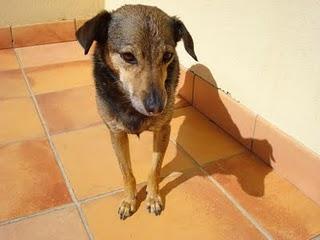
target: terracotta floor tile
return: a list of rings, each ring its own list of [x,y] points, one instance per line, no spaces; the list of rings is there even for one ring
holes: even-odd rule
[[[40,136],[44,136],[44,132],[39,118],[37,114],[36,110],[31,99],[29,98],[20,98],[16,99],[12,99],[0,101],[0,115],[1,113],[0,122],[0,144],[2,144],[13,141],[18,141],[18,140],[34,138]]]
[[[98,126],[71,132],[55,135],[53,139],[65,168],[77,195],[80,199],[90,196],[117,189],[122,188],[122,175],[117,160],[113,151],[109,133],[106,126],[100,125]],[[152,150],[152,132],[146,132],[140,135],[140,139],[134,135],[129,135],[130,148],[133,171],[138,182],[146,181],[149,170],[151,166]],[[169,143],[165,157],[163,166],[162,175],[165,176],[175,172],[180,172],[194,167],[191,162],[185,154],[176,148],[175,144]]]
[[[202,164],[231,156],[238,153],[245,151],[244,147],[234,140],[222,130],[192,107],[187,107],[178,109],[175,111],[173,119],[171,123],[172,129],[171,134],[171,138],[175,140],[179,144],[197,161]]]
[[[31,46],[41,44],[54,43],[58,42],[75,41],[75,25],[74,20],[64,20],[66,21],[61,21],[46,23],[34,24],[19,26],[12,26],[12,33],[14,41],[14,47],[20,47]]]
[[[193,95],[194,79],[194,73],[190,71],[186,71],[186,69],[181,68],[180,72],[180,76],[179,81],[177,88],[177,93],[190,103],[192,103],[193,99]]]
[[[68,130],[77,129],[85,127],[96,124],[101,122],[100,116],[98,115],[97,110],[95,99],[95,91],[93,86],[86,86],[88,87],[83,87],[66,90],[59,92],[55,92],[39,95],[36,96],[39,106],[47,124],[49,129],[50,133],[54,134],[60,132]]]
[[[40,94],[50,92],[57,91],[88,85],[93,84],[92,63],[89,61],[76,61],[74,62],[62,63],[37,67],[29,68],[25,70],[29,80],[32,88],[35,94]]]
[[[3,49],[5,50],[0,50],[0,71],[4,71],[8,70],[19,69],[19,65],[17,60],[16,55],[13,49]]]
[[[4,49],[11,48],[12,46],[12,39],[10,26],[4,26],[0,27],[0,49]]]
[[[184,98],[178,95],[175,97],[175,104],[174,108],[176,109],[188,106],[190,105]]]
[[[70,198],[65,184],[48,143],[44,140],[29,141],[11,144],[0,147],[0,197],[0,221],[6,220],[25,215],[41,210],[70,202]]]
[[[72,208],[68,208],[62,210],[54,211],[47,214],[34,217],[18,222],[12,224],[6,225],[0,227],[0,239],[13,240],[57,240],[61,239],[66,240],[84,240],[88,239],[78,214],[76,210]]]
[[[229,96],[206,81],[196,76],[194,80],[194,92],[193,103],[196,108],[217,124],[227,132],[243,144],[249,149],[251,148],[256,115],[239,103],[235,101]]]
[[[22,74],[20,70],[12,70],[10,71],[4,71],[0,72],[0,100],[8,98],[22,97],[27,96],[29,95],[25,81]]]
[[[74,42],[69,42],[50,44],[18,48],[16,50],[20,57],[23,65],[26,69],[28,67],[41,66],[51,64],[55,64],[65,62],[84,60],[90,60],[90,54],[84,56],[84,51],[76,41],[72,41]]]
[[[244,153],[226,160],[221,160],[209,165],[205,169],[231,193],[240,203],[247,210],[273,235],[275,239],[308,239],[318,233],[320,233],[320,207],[304,195],[296,188],[278,175],[266,164],[249,153]]]
[[[319,172],[320,166],[319,156],[311,151],[303,145],[292,138],[266,120],[259,116],[256,122],[255,135],[254,137],[252,151],[267,163],[273,167],[281,176],[283,176],[296,186],[307,195],[320,205],[320,192],[319,188],[320,184],[320,176]]]
[[[96,240],[115,239],[151,239],[155,240],[160,239],[217,239],[264,239],[259,233],[226,199],[208,180],[200,176],[198,172],[193,171],[184,175],[182,180],[180,177],[172,178],[167,178],[161,185],[162,196],[165,196],[165,209],[163,213],[157,217],[148,213],[145,207],[145,202],[142,202],[136,213],[125,221],[118,219],[117,210],[120,202],[123,197],[122,193],[117,194],[88,203],[83,206],[84,211],[93,234]],[[138,194],[139,201],[144,200],[145,194],[141,190]],[[109,229],[107,226],[113,226]]]

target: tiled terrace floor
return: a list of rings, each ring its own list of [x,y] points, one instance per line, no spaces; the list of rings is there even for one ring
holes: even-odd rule
[[[246,239],[309,239],[320,233],[320,208],[224,132],[198,112],[183,99],[178,98],[174,117],[172,121],[172,132],[162,171],[164,179],[161,184],[161,193],[165,203],[165,211],[158,217],[149,214],[145,208],[145,182],[150,163],[152,147],[152,134],[144,133],[139,139],[135,136],[130,136],[130,147],[134,170],[139,186],[139,207],[137,212],[125,221],[121,221],[117,215],[117,208],[123,194],[121,174],[110,143],[109,133],[96,112],[90,62],[88,57],[83,56],[82,51],[75,42],[63,43],[4,50],[0,50],[0,236],[0,240],[70,240],[95,239],[99,240],[116,239]]]

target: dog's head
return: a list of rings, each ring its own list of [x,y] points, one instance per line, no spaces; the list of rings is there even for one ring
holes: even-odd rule
[[[182,22],[175,17],[170,17],[158,8],[154,7],[139,5],[126,5],[111,13],[104,11],[88,21],[77,31],[76,35],[78,40],[87,54],[93,42],[95,41],[106,46],[104,52],[107,66],[119,75],[119,80],[123,89],[128,95],[134,108],[141,113],[148,116],[156,115],[162,112],[167,102],[167,93],[165,89],[165,82],[167,78],[167,70],[169,65],[178,58],[175,49],[177,42],[182,39],[186,50],[196,61],[197,59],[194,49],[192,37]]]

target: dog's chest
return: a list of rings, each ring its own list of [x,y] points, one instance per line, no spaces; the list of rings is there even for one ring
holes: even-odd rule
[[[119,111],[114,111],[106,101],[97,95],[96,99],[98,111],[100,115],[103,120],[107,125],[111,131],[115,132],[124,131],[131,134],[139,134],[142,132],[147,130],[154,131],[161,128],[164,123],[169,120],[169,115],[167,111],[164,111],[161,115],[154,117],[149,117],[141,115],[136,112],[129,109],[125,110],[125,109],[117,110]]]

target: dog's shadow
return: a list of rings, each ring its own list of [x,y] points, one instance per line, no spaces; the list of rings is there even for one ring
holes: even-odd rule
[[[251,174],[247,174],[243,173],[244,168],[249,167],[244,163],[242,167],[241,163],[235,167],[224,167],[226,159],[218,159],[206,165],[215,165],[212,167],[205,168],[205,170],[209,175],[213,176],[217,174],[231,175],[235,176],[243,192],[251,196],[258,197],[264,196],[265,187],[264,184],[265,177],[272,171],[271,164],[274,160],[272,146],[268,141],[264,139],[262,140],[250,138],[244,138],[241,134],[237,126],[232,119],[227,108],[219,97],[218,88],[212,88],[215,89],[213,95],[216,100],[216,107],[220,110],[219,114],[222,114],[229,127],[236,136],[240,136],[244,142],[254,142],[258,145],[263,146],[264,150],[265,159],[266,163],[262,161],[258,164],[265,164],[267,166],[259,167],[259,171],[255,171],[255,169],[247,169]],[[166,196],[174,189],[189,179],[197,175],[203,175],[204,173],[200,171],[190,171],[190,169],[181,169],[181,157],[175,156],[170,162],[163,166],[161,172],[162,180],[164,179],[173,173],[179,172],[180,174],[172,178],[174,180],[169,181],[159,190],[165,206]],[[201,75],[205,75],[206,79],[210,80],[215,87],[217,85],[209,69],[202,65],[198,64],[188,69],[197,72],[201,71]],[[186,129],[189,120],[186,115],[184,121],[181,125],[176,140],[177,144],[178,143],[187,137],[193,137],[185,135]],[[143,200],[144,201],[146,197],[146,187],[142,187],[137,195],[138,208]],[[182,116],[175,114],[174,118]]]

